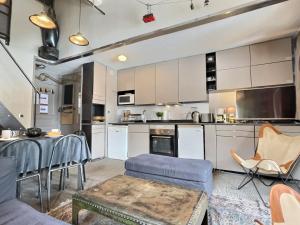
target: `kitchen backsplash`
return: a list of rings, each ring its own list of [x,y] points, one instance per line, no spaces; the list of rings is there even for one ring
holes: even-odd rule
[[[195,103],[191,104],[186,104],[175,106],[127,106],[129,107],[123,106],[119,106],[118,109],[118,116],[119,120],[121,119],[123,111],[126,110],[131,110],[131,113],[136,114],[142,114],[145,109],[146,120],[154,120],[158,119],[156,116],[156,112],[164,112],[165,116],[164,115],[164,119],[169,120],[182,120],[187,118],[187,114],[190,112],[197,111],[201,113],[208,113],[209,111],[209,104],[207,103]]]

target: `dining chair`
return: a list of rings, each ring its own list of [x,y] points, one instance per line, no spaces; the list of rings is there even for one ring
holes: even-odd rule
[[[85,137],[85,141],[87,141],[86,137],[87,137],[85,132],[82,130],[77,130],[79,131],[75,131],[74,134],[80,136],[84,136]],[[86,176],[85,165],[87,162],[87,161],[83,163],[83,177],[85,183],[86,181]],[[88,149],[87,150],[88,152]]]
[[[63,188],[65,185],[65,180],[67,169],[72,168],[78,168],[78,185],[82,191],[84,189],[83,174],[83,161],[82,159],[83,155],[82,150],[83,152],[83,142],[80,136],[72,134],[61,137],[57,140],[53,147],[48,167],[47,182],[47,207],[49,212],[51,206],[50,202],[51,194],[51,176],[54,171],[59,171],[63,174],[60,179],[60,184]],[[79,160],[77,160],[79,155]]]
[[[40,203],[41,211],[43,211],[42,196],[41,171],[42,153],[42,149],[40,143],[35,140],[31,139],[23,139],[19,140],[16,140],[8,143],[3,146],[0,150],[0,156],[5,157],[14,157],[17,162],[17,167],[16,169],[18,176],[16,180],[17,184],[17,197],[21,199],[21,185],[22,181],[30,179],[37,178],[38,180],[38,192]]]

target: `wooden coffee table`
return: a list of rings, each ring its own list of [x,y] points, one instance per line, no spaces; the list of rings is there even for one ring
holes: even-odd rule
[[[74,195],[72,201],[73,212],[72,213],[72,224],[78,224],[78,214],[80,210],[84,209],[98,213],[121,223],[131,225],[143,224],[148,225],[207,225],[207,211],[208,201],[205,193],[176,186],[153,181],[126,176],[117,176],[100,184]]]

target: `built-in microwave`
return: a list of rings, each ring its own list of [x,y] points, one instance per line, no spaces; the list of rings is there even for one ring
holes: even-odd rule
[[[118,105],[134,105],[135,101],[135,95],[132,93],[127,93],[123,94],[119,94],[118,97]]]

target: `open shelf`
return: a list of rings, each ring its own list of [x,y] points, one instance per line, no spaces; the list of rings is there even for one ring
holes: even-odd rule
[[[210,53],[206,54],[206,74],[207,92],[209,93],[211,91],[215,91],[216,89],[216,57],[216,53]]]

